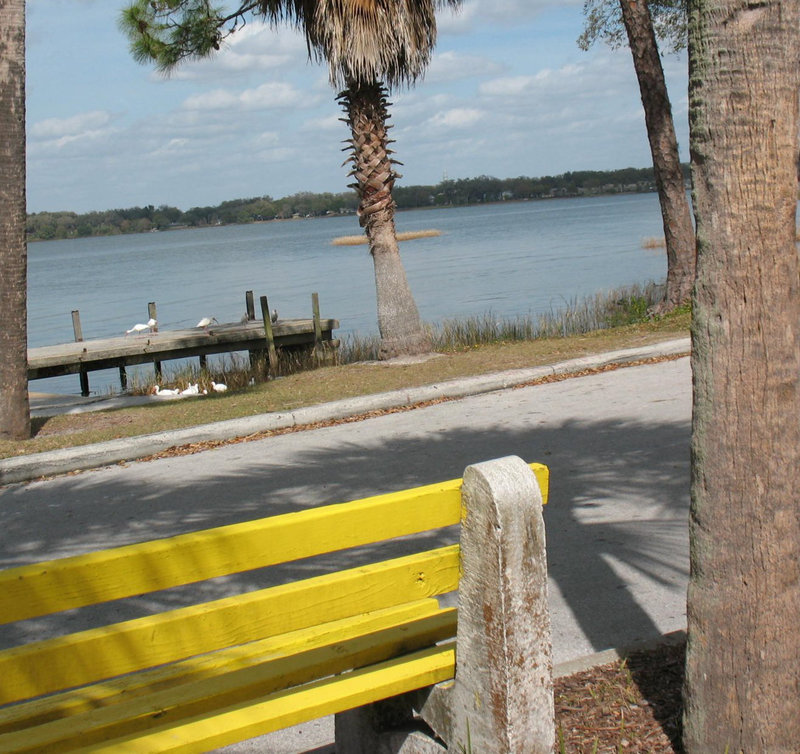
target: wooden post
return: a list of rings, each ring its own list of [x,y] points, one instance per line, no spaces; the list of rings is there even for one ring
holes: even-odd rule
[[[320,314],[319,295],[315,291],[312,295],[312,313],[314,333],[314,343],[312,352],[315,359],[319,361],[323,354],[322,349],[322,334]]]
[[[148,302],[148,320],[152,319],[157,321],[151,332],[158,332],[157,315],[157,308],[155,302]],[[156,382],[160,384],[162,380],[162,361],[153,361]],[[126,379],[124,383],[128,383]],[[126,389],[124,385],[122,389]],[[122,366],[121,370],[125,368]],[[122,378],[122,372],[121,374],[121,380]]]
[[[252,290],[248,290],[245,295],[246,301],[246,314],[248,321],[255,321],[254,295]]]
[[[75,342],[82,342],[83,338],[79,312],[78,310],[71,311],[73,327],[74,337]],[[80,368],[79,373],[79,379],[81,391],[81,395],[84,397],[88,397],[90,393],[89,391],[88,374],[87,370],[83,368]]]
[[[273,373],[277,365],[277,355],[274,342],[274,338],[270,313],[267,296],[261,296],[260,301],[263,323],[267,345],[267,361],[268,371]]]
[[[455,681],[335,716],[337,748],[356,754],[387,751],[420,754],[445,751],[440,743],[418,731],[399,741],[397,722],[411,723],[413,708],[447,746],[446,751],[506,754],[551,754],[555,741],[551,638],[547,593],[546,551],[541,493],[532,470],[518,457],[509,457],[467,467],[462,487],[461,570],[458,594],[457,664]]]

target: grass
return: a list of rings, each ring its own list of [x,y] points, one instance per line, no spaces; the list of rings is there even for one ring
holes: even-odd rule
[[[655,249],[666,248],[666,241],[664,237],[647,237],[642,239],[641,243],[641,247],[645,249]]]
[[[425,229],[427,230],[398,232],[397,235],[397,241],[403,241],[440,236],[442,231],[434,229]],[[365,234],[359,235],[344,236],[333,239],[332,245],[339,246],[366,245],[369,242]]]
[[[563,333],[546,333],[540,320],[499,320],[486,316],[464,326],[461,341],[454,337],[455,323],[439,325],[435,341],[439,357],[424,362],[392,365],[367,361],[377,341],[355,339],[342,345],[342,363],[294,373],[281,378],[233,389],[230,374],[226,376],[229,392],[176,401],[156,401],[145,406],[33,419],[33,438],[20,442],[0,440],[0,457],[9,457],[174,429],[269,412],[287,411],[334,400],[441,382],[449,379],[546,364],[614,349],[644,345],[688,334],[690,313],[685,309],[663,317],[651,318],[642,313],[647,297],[641,290],[607,297],[601,314],[581,303],[557,328],[550,319],[551,326]],[[588,325],[599,318],[603,327],[580,333],[567,333],[564,321]],[[515,339],[531,329],[541,334],[534,339]],[[217,374],[214,381],[224,381]]]

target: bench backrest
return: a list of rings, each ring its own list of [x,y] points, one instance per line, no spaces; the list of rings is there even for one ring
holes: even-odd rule
[[[77,686],[228,647],[382,609],[416,603],[457,589],[459,574],[459,546],[453,545],[157,614],[38,642],[0,653],[0,704]],[[462,516],[461,479],[449,482],[132,545],[0,571],[0,623],[10,623],[210,579],[456,525]],[[545,466],[531,464],[546,502],[549,474]]]

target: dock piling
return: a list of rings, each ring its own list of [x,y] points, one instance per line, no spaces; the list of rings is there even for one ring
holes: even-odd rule
[[[246,301],[246,312],[248,321],[255,321],[254,295],[252,290],[248,290],[245,295]]]
[[[82,342],[83,338],[79,310],[74,310],[71,312],[72,316],[72,322],[75,342]],[[79,371],[79,378],[81,391],[81,395],[84,397],[89,397],[88,371],[82,368]]]
[[[267,297],[262,295],[260,298],[260,302],[262,317],[267,343],[267,358],[268,372],[274,373],[277,366],[277,356],[268,301]]]
[[[152,319],[156,321],[156,323],[151,330],[151,332],[158,333],[157,312],[156,302],[148,302],[148,320]],[[162,365],[161,361],[153,361],[156,382],[159,384],[163,381],[162,369]],[[126,377],[122,389],[126,390],[127,379]],[[121,382],[123,378],[121,372]]]

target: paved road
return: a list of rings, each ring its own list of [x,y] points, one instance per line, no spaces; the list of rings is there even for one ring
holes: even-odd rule
[[[539,386],[497,392],[360,422],[223,447],[196,455],[131,464],[0,489],[0,568],[54,557],[390,491],[460,476],[469,463],[510,454],[548,463],[552,473],[551,502],[546,511],[555,662],[559,662],[684,628],[688,553],[686,525],[688,503],[691,390],[688,358],[636,367]],[[309,748],[328,734],[323,723],[305,727],[300,738],[285,737],[268,751],[285,752]],[[354,563],[354,557],[332,556],[300,566],[312,574],[339,562]],[[133,600],[111,608],[119,619],[135,615],[142,606]],[[229,581],[206,588],[211,598],[233,588]],[[0,644],[20,641],[19,630],[0,634]],[[168,604],[180,604],[179,596],[165,598]],[[278,571],[267,578],[277,580],[287,575]]]

